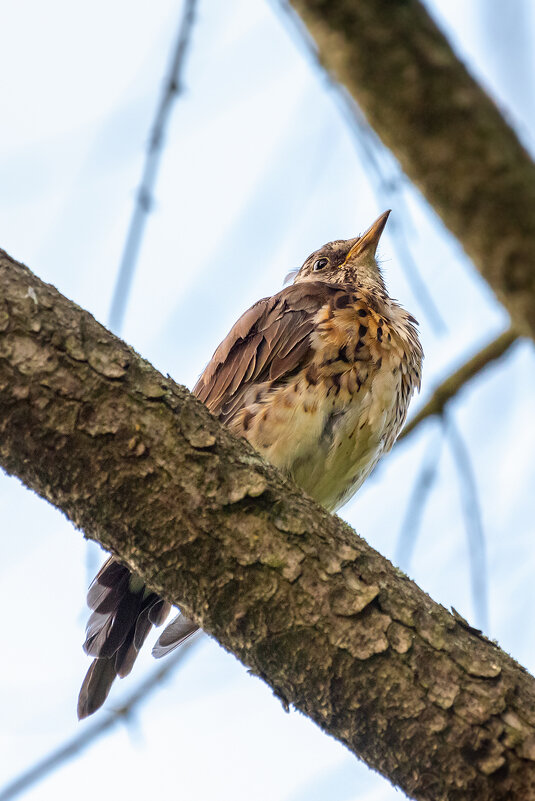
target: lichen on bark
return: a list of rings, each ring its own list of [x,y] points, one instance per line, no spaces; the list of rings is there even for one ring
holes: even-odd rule
[[[335,516],[329,515],[262,459],[246,442],[235,439],[188,391],[158,373],[134,351],[22,265],[0,252],[0,465],[64,512],[89,537],[115,553],[162,595],[177,604],[271,687],[284,704],[294,705],[412,797],[432,801],[463,799],[535,799],[535,680],[500,649],[436,603]]]

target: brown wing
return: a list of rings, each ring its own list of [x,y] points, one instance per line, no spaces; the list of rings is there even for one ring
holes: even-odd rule
[[[260,300],[243,314],[217,349],[193,390],[194,394],[207,405],[211,412],[217,415],[225,422],[240,407],[240,399],[251,385],[268,381],[273,382],[287,377],[311,358],[311,335],[314,329],[316,314],[338,288],[321,282],[305,282],[287,287],[272,297]]]

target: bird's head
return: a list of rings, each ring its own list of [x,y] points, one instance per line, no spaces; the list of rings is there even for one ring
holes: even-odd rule
[[[289,274],[288,278],[295,274],[294,283],[309,281],[322,281],[328,283],[348,283],[359,284],[367,288],[375,288],[385,292],[385,287],[379,266],[376,260],[375,255],[380,237],[385,227],[390,211],[390,209],[381,215],[361,236],[348,240],[339,240],[328,243],[308,257],[298,272]]]

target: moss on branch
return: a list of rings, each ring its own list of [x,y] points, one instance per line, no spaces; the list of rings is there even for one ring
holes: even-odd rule
[[[270,684],[277,696],[300,710],[414,798],[435,801],[472,798],[528,801],[535,798],[535,680],[506,654],[434,602],[339,519],[326,513],[261,458],[246,442],[235,439],[186,389],[167,379],[83,311],[0,250],[0,465],[66,514],[84,533],[115,553],[162,595],[179,605],[226,648]]]

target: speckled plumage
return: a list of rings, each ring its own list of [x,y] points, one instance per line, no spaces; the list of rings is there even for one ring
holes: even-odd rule
[[[412,393],[420,386],[422,352],[413,318],[388,296],[375,256],[376,246],[389,216],[385,212],[361,237],[329,243],[311,255],[295,275],[294,283],[275,295],[257,302],[239,319],[214,354],[193,391],[236,435],[243,436],[268,460],[293,477],[297,484],[329,510],[338,509],[356,492],[382,455],[391,448],[405,419]],[[89,592],[88,603],[93,610],[84,647],[95,659],[81,688],[78,711],[82,718],[101,706],[116,675],[127,675],[152,624],[157,625],[168,614],[169,607],[112,558],[103,566]],[[163,656],[197,629],[193,623],[180,616],[166,628],[155,649],[155,656]]]
[[[416,320],[387,295],[375,257],[375,248],[387,215],[383,215],[362,238],[330,243],[310,257],[296,275],[294,284],[252,306],[238,321],[217,350],[193,392],[237,434],[246,437],[265,458],[290,475],[309,494],[331,511],[344,504],[362,484],[384,452],[391,448],[404,421],[413,390],[420,385],[422,352],[415,326]],[[319,273],[310,268],[324,257],[331,263]],[[353,259],[347,257],[363,240],[368,245]]]

